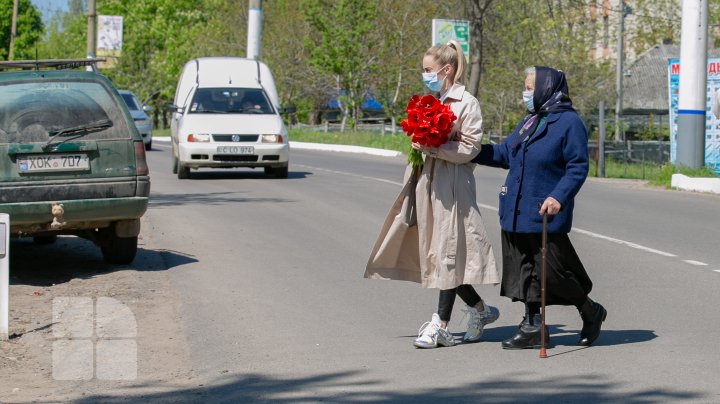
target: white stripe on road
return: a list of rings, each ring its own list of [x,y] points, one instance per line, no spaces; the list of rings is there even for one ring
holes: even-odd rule
[[[571,231],[576,232],[615,243],[648,252],[668,257],[676,257],[676,255],[671,253],[658,250],[627,241],[595,233],[575,227]]]
[[[655,249],[624,240],[611,237],[575,227],[572,231],[592,237],[618,244],[643,251],[667,257],[677,257],[676,254],[671,253]],[[402,183],[378,178],[359,175],[351,173],[338,171],[303,165],[296,165],[298,166],[316,170],[370,180],[401,186],[403,185]],[[689,264],[699,266],[707,266],[708,264],[699,261],[689,260],[685,260],[683,261]],[[478,204],[479,207],[497,212],[498,208],[492,205]],[[713,271],[720,273],[720,269]]]
[[[658,250],[627,241],[603,235],[574,227],[572,231],[589,236],[600,239],[627,246],[633,248],[652,253],[668,257],[676,257],[676,255],[674,254]],[[498,208],[488,205],[482,204],[478,204],[478,206],[489,210],[498,211]]]
[[[716,272],[720,273],[720,269],[716,269],[718,270],[713,270]]]

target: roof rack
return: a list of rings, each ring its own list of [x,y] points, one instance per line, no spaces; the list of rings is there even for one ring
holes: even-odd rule
[[[54,68],[58,70],[71,69],[86,66],[91,66],[95,69],[97,62],[105,62],[106,58],[83,58],[81,59],[55,59],[33,60],[24,60],[0,61],[0,70],[7,69],[29,68],[33,68],[36,70],[40,70],[40,68]]]

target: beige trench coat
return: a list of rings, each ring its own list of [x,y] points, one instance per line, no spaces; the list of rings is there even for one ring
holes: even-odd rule
[[[426,156],[424,166],[415,191],[417,215],[417,236],[412,233],[412,226],[408,232],[402,218],[408,216],[398,208],[407,207],[401,203],[402,192],[388,216],[366,267],[365,278],[405,280],[419,282],[426,288],[452,289],[462,284],[499,284],[499,277],[494,257],[477,204],[472,158],[479,153],[482,134],[482,119],[479,102],[460,85],[456,83],[448,92],[445,103],[450,105],[457,118],[450,136],[451,140]],[[402,268],[392,267],[383,257],[402,257]],[[418,249],[408,247],[408,240],[418,239]],[[419,249],[419,260],[408,259],[408,255],[415,255]],[[405,175],[407,185],[410,172],[409,167]],[[418,263],[409,267],[407,262]],[[396,232],[401,228],[402,234]]]

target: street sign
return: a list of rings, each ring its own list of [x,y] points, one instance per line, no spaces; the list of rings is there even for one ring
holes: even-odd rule
[[[97,28],[97,35],[96,56],[107,58],[107,62],[98,67],[111,67],[121,55],[122,48],[123,26],[123,16],[98,15]]]
[[[432,45],[445,44],[451,40],[457,41],[460,45],[466,58],[466,62],[469,62],[469,21],[459,20],[433,19],[432,22]]]

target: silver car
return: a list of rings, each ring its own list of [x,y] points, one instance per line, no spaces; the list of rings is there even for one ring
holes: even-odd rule
[[[127,90],[117,90],[127,105],[138,131],[141,134],[146,150],[151,150],[152,146],[152,121],[146,113],[150,108],[146,105],[141,105],[134,94]]]

